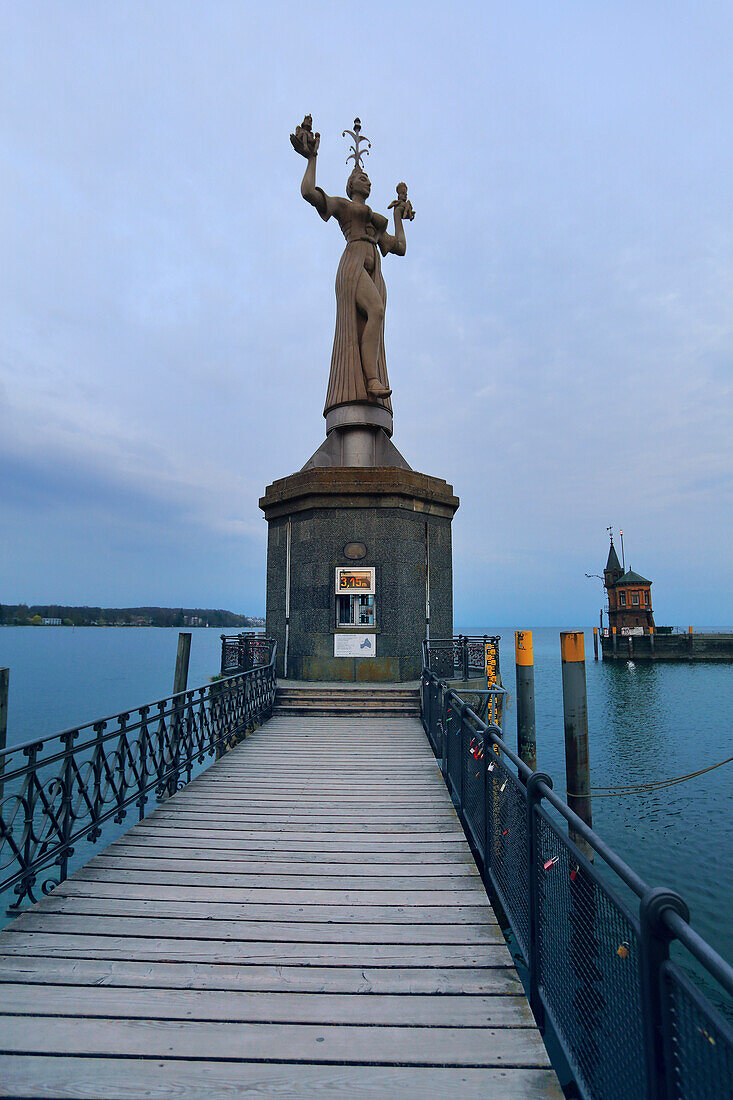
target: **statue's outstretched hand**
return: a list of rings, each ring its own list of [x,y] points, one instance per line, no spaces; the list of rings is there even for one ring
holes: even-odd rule
[[[320,141],[320,134],[312,132],[309,116],[306,117],[301,125],[296,126],[294,134],[290,134],[290,140],[293,147],[298,153],[308,159],[314,158],[317,154]]]
[[[396,214],[405,220],[414,220],[415,214],[411,203],[407,198],[407,186],[403,183],[398,185],[397,190],[397,198],[389,204],[388,209],[394,209]]]

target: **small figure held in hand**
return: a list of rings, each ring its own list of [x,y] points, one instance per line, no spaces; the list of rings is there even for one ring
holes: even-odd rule
[[[399,213],[402,218],[406,220],[414,220],[415,214],[411,203],[407,197],[407,186],[403,181],[397,185],[396,191],[397,193],[397,199],[390,203],[388,209],[395,209],[395,213]]]
[[[290,135],[291,143],[296,151],[301,155],[309,159],[316,156],[320,141],[320,133],[312,133],[312,116],[309,114],[304,117],[302,124],[296,126],[295,133]]]

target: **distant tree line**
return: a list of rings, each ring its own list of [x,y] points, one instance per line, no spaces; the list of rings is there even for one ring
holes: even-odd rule
[[[84,606],[46,605],[0,605],[0,625],[42,625],[45,619],[61,620],[62,624],[68,626],[145,626],[186,628],[205,626],[229,628],[254,627],[263,626],[264,620],[260,618],[240,615],[221,609],[141,607],[125,608],[107,608]]]

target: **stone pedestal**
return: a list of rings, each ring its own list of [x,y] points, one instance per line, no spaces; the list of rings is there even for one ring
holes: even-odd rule
[[[431,636],[452,637],[452,560],[451,521],[460,502],[447,482],[397,465],[325,465],[308,463],[304,470],[270,484],[259,502],[268,523],[267,581],[267,633],[278,642],[277,676],[306,680],[398,682],[419,679],[421,669],[421,644],[428,626]],[[374,571],[374,625],[337,627],[336,570],[341,567]],[[371,656],[335,656],[335,652],[360,650]],[[341,435],[333,431],[326,442]]]

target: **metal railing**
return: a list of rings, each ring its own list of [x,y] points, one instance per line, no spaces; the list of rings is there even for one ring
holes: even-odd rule
[[[240,633],[235,635],[221,635],[222,648],[221,653],[221,672],[223,676],[267,665],[272,661],[276,641],[261,634],[249,633]]]
[[[487,644],[491,649],[492,657],[495,662],[497,682],[499,678],[498,657],[498,648],[499,636],[467,636],[460,635],[445,639],[427,639],[423,641],[423,666],[442,679],[458,679],[467,680],[473,676],[485,675],[487,664]]]
[[[499,688],[488,723],[481,721],[471,708],[430,669],[424,667],[421,686],[423,722],[487,884],[503,907],[528,975],[528,996],[539,1026],[549,1022],[582,1097],[591,1100],[699,1100],[733,1095],[733,969],[691,928],[686,902],[672,890],[650,887],[554,793],[551,776],[530,770],[502,739],[500,726],[492,717],[502,710]],[[689,975],[700,971],[721,1005],[721,1011]],[[588,844],[594,861],[587,860],[567,831]]]
[[[269,718],[275,698],[275,646],[266,665],[76,728],[6,748],[0,754],[0,898],[10,892],[15,896],[10,911],[49,892],[68,876],[75,847],[96,844],[106,823],[121,823],[131,810],[139,821],[158,803],[184,786],[207,765],[207,758],[218,758],[244,738],[248,729]]]

